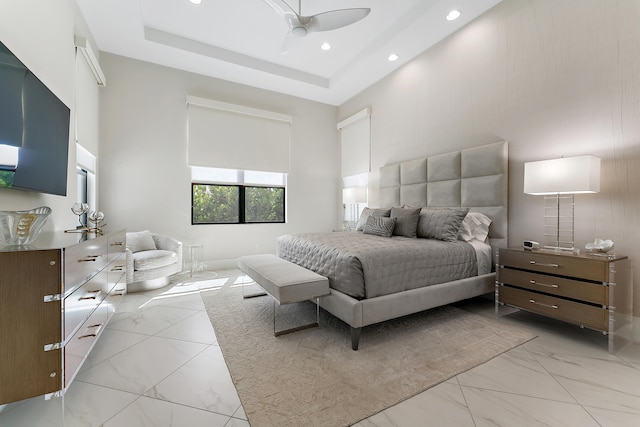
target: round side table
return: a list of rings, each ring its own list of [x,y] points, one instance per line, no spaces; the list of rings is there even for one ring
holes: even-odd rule
[[[183,248],[187,249],[189,253],[189,277],[193,277],[195,272],[197,272],[199,267],[199,259],[198,255],[199,251],[198,250],[202,248],[204,244],[183,244]],[[184,269],[184,260],[183,262],[183,271]]]

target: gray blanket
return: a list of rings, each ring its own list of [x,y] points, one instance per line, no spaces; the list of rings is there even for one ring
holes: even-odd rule
[[[395,236],[388,238],[365,234],[358,232],[335,232],[333,233],[311,233],[280,236],[277,241],[277,252],[280,257],[302,266],[328,278],[331,287],[358,299],[370,298],[465,278],[477,275],[476,252],[470,244],[460,241],[453,243],[430,239],[410,238]]]

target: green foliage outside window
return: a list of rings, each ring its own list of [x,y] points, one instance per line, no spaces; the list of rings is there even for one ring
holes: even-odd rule
[[[193,184],[192,189],[193,204],[192,207],[192,224],[221,223],[239,223],[239,186]]]
[[[281,187],[252,187],[237,185],[192,184],[192,224],[269,223],[281,223],[285,221],[285,189]]]
[[[274,187],[245,187],[245,222],[284,222],[284,188]]]
[[[9,188],[13,187],[14,182],[15,172],[13,171],[0,171],[0,187],[5,187]]]

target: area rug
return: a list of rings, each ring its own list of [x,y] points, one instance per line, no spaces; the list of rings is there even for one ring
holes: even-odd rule
[[[363,328],[359,351],[351,350],[349,326],[321,309],[320,326],[277,337],[273,336],[273,303],[270,297],[243,299],[241,287],[227,284],[220,290],[201,293],[220,346],[248,419],[252,427],[317,426],[349,426],[487,361],[533,338],[532,334],[504,324],[495,319],[467,312],[456,307],[446,306]]]

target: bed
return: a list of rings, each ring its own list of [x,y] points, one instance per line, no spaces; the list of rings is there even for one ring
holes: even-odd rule
[[[332,293],[320,301],[321,307],[351,326],[352,349],[358,350],[362,327],[492,292],[495,280],[495,259],[498,248],[507,246],[507,229],[508,143],[500,142],[380,167],[379,185],[380,208],[376,211],[368,209],[358,226],[365,231],[325,233],[309,233],[281,236],[277,242],[277,256],[328,277]],[[473,213],[491,220],[484,241],[451,239],[452,227],[460,224],[469,220]],[[396,224],[392,237],[387,237],[389,224]]]

